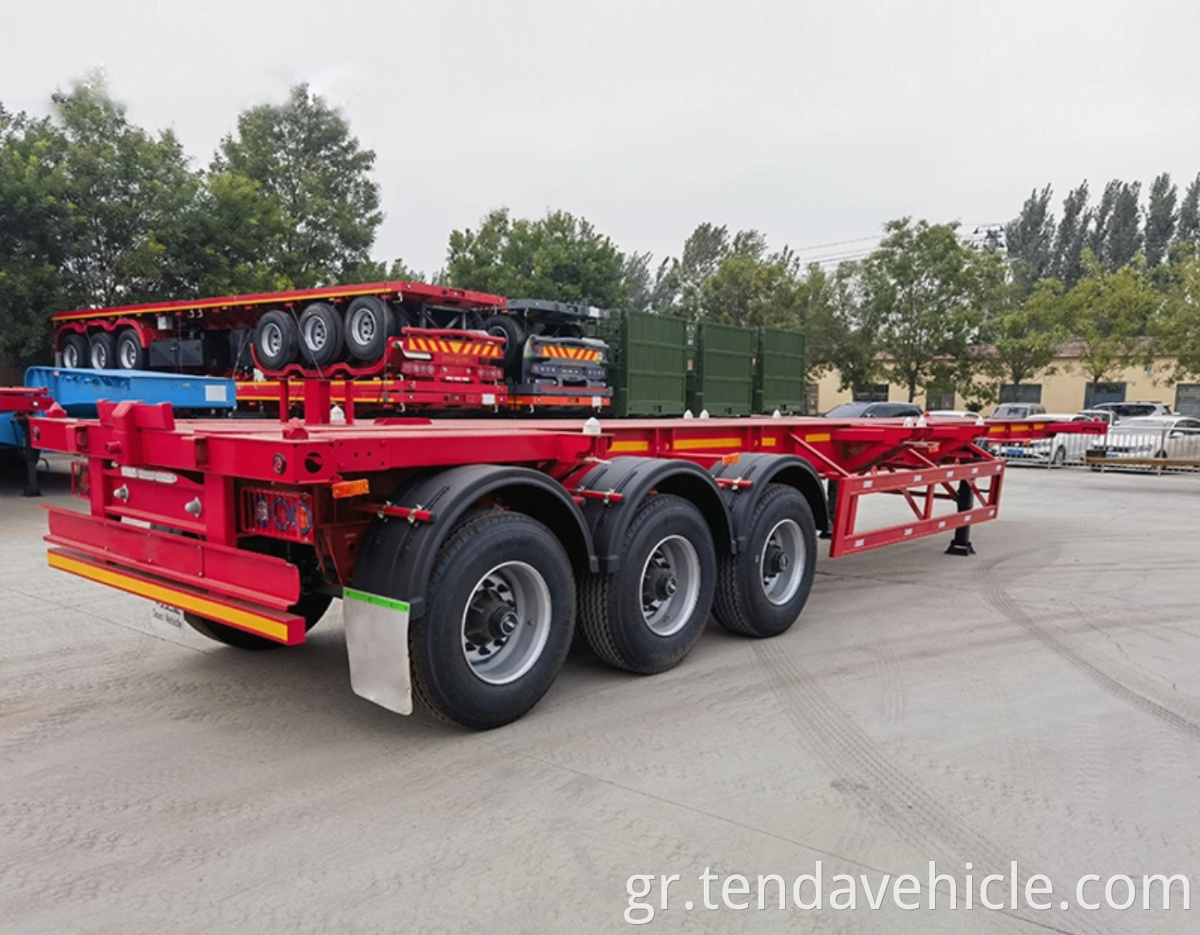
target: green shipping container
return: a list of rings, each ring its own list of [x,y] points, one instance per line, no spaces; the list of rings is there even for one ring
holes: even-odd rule
[[[710,416],[745,415],[753,412],[755,377],[755,357],[757,350],[758,337],[754,329],[706,322],[701,322],[697,328],[694,358],[694,371],[690,382],[688,407],[696,414],[706,409]]]
[[[760,329],[754,411],[762,412],[806,413],[805,358],[805,337],[802,333],[764,327]]]
[[[639,312],[628,312],[621,316],[615,341],[610,334],[605,336],[613,347],[613,365],[609,370],[609,378],[614,388],[613,414],[620,416],[681,415],[686,406],[687,366],[687,323],[684,319]]]

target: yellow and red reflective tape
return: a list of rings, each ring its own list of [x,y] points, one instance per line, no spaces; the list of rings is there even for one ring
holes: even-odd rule
[[[538,346],[538,351],[542,356],[572,359],[576,360],[593,361],[599,358],[599,351],[586,348],[547,344],[543,344]]]
[[[54,550],[47,552],[48,566],[103,584],[214,620],[242,628],[282,643],[288,642],[288,627],[283,623],[260,614],[237,608],[170,587],[72,558]]]
[[[407,338],[406,349],[429,353],[443,353],[491,358],[501,356],[503,352],[499,345],[491,343],[441,339]]]

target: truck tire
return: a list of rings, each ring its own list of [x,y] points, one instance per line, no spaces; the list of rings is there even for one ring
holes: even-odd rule
[[[147,369],[147,351],[142,345],[138,335],[134,328],[124,328],[116,336],[115,355],[116,367],[123,370],[134,371]]]
[[[412,312],[399,303],[391,304],[393,319],[393,329],[392,334],[396,336],[401,336],[405,328],[414,327],[415,324]]]
[[[186,622],[196,631],[207,638],[236,648],[254,651],[262,651],[280,648],[283,644],[273,640],[185,611],[183,616]],[[305,618],[305,632],[310,631],[321,619],[327,610],[332,600],[330,595],[317,592],[310,592],[301,596],[299,601],[290,608],[291,612]]]
[[[111,332],[99,331],[91,335],[89,339],[89,351],[88,360],[92,369],[103,370],[112,369],[116,367],[115,348],[115,339]]]
[[[62,339],[60,346],[62,366],[68,368],[77,368],[86,369],[90,367],[89,343],[85,335],[73,332],[65,335]]]
[[[750,519],[745,549],[738,555],[725,555],[720,557],[713,611],[719,623],[732,632],[760,638],[776,636],[788,630],[798,617],[811,591],[815,571],[816,531],[811,509],[805,497],[792,486],[771,483],[765,490]]]
[[[493,315],[484,320],[484,329],[488,334],[505,338],[503,363],[505,369],[512,378],[519,378],[520,374],[519,370],[523,356],[526,337],[525,330],[520,321],[509,315]]]
[[[347,307],[344,319],[345,345],[348,355],[357,362],[364,364],[374,364],[382,358],[386,350],[388,338],[394,334],[395,321],[393,313],[387,302],[373,296],[361,296],[351,301]]]
[[[341,359],[344,348],[344,330],[342,317],[332,305],[322,302],[309,304],[302,313],[299,320],[300,346],[301,355],[306,362],[316,368],[329,366]]]
[[[259,362],[264,369],[277,370],[297,361],[299,356],[299,332],[295,321],[289,312],[273,309],[266,312],[261,318],[255,331],[254,344]]]
[[[698,640],[707,621],[714,594],[716,555],[711,532],[700,510],[689,501],[676,495],[654,494],[640,504],[621,545],[621,565],[614,574],[589,574],[580,584],[580,621],[587,643],[596,655],[610,665],[640,674],[652,674],[674,667],[686,657]]]
[[[439,549],[427,590],[425,613],[410,623],[409,645],[414,701],[424,714],[472,729],[492,729],[518,719],[536,704],[552,685],[571,646],[576,606],[575,584],[570,562],[562,545],[546,526],[525,514],[490,509],[470,516],[458,524]]]

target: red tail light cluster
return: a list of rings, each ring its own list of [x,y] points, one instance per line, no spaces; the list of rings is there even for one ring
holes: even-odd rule
[[[262,488],[243,488],[241,499],[241,532],[303,543],[314,543],[314,522],[312,500],[308,494],[294,493]]]
[[[84,462],[71,462],[71,491],[74,496],[84,499],[90,499],[90,478],[89,465]]]
[[[479,367],[479,376],[481,381],[492,382],[500,382],[503,378],[503,371],[501,368],[486,366]]]
[[[413,376],[434,376],[437,371],[437,364],[415,361],[405,361],[402,365],[402,373]]]

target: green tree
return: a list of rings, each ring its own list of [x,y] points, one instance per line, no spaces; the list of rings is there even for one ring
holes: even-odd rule
[[[659,269],[654,288],[654,307],[660,311],[697,316],[700,304],[700,291],[704,281],[714,274],[721,261],[729,254],[731,245],[727,226],[702,222],[685,241],[680,257],[665,260]]]
[[[1105,381],[1127,366],[1147,363],[1154,357],[1149,330],[1162,311],[1164,297],[1154,286],[1142,260],[1108,272],[1092,255],[1085,255],[1087,274],[1064,296],[1070,331],[1080,346],[1079,367],[1092,383]]]
[[[543,219],[511,219],[506,208],[490,212],[477,228],[451,232],[447,257],[447,279],[452,286],[489,292],[512,298],[536,298],[586,304],[613,309],[626,308],[627,298],[623,256],[609,238],[597,232],[591,222],[564,211],[549,212]]]
[[[1144,252],[1148,265],[1153,268],[1158,265],[1166,258],[1169,246],[1174,235],[1178,218],[1177,205],[1177,189],[1168,173],[1162,173],[1154,181],[1151,186],[1147,211],[1144,237],[1145,241]]]
[[[1099,204],[1092,213],[1091,226],[1084,247],[1092,252],[1094,257],[1102,261],[1106,259],[1113,212],[1117,196],[1124,184],[1119,180],[1112,180],[1105,187]]]
[[[1030,294],[1022,296],[1017,288],[1009,285],[1007,300],[994,315],[990,316],[984,326],[984,339],[990,347],[990,368],[1001,383],[1015,386],[1028,382],[1041,375],[1053,372],[1052,364],[1063,342],[1069,338],[1069,322],[1063,287],[1057,280],[1047,278],[1038,282]]]
[[[1104,257],[1107,268],[1115,270],[1131,262],[1141,249],[1143,242],[1139,201],[1141,186],[1140,182],[1122,184],[1114,197],[1111,218],[1106,240]]]
[[[795,320],[799,286],[786,253],[765,258],[756,258],[757,248],[744,243],[741,251],[733,252],[721,259],[713,273],[701,283],[694,317],[741,326],[787,326]]]
[[[1200,246],[1200,173],[1188,187],[1180,207],[1178,222],[1175,233],[1176,243],[1185,243],[1194,246]]]
[[[173,296],[185,286],[188,274],[186,224],[196,205],[200,183],[174,134],[167,130],[155,137],[129,122],[123,105],[111,98],[102,79],[93,75],[52,96],[55,119],[66,141],[63,155],[64,197],[67,214],[62,268],[71,300],[80,304],[115,305]]]
[[[9,114],[0,103],[0,359],[17,368],[47,360],[50,343],[49,315],[62,305],[66,288],[60,269],[64,260],[64,233],[68,218],[64,201],[65,179],[63,163],[66,141],[47,119],[34,120],[23,114]]]
[[[1013,267],[1013,275],[1020,287],[1026,291],[1031,290],[1036,282],[1051,273],[1055,259],[1055,246],[1056,224],[1050,208],[1052,193],[1051,186],[1047,185],[1040,192],[1035,189],[1026,201],[1019,216],[1005,227],[1005,240],[1008,258]]]
[[[905,386],[911,402],[919,389],[935,383],[945,385],[952,367],[954,383],[970,384],[977,362],[970,351],[977,338],[987,304],[992,300],[1003,279],[999,258],[966,245],[957,237],[957,224],[932,225],[923,220],[915,224],[908,217],[885,225],[886,237],[864,263],[862,281],[865,310],[879,322],[879,347],[890,356],[887,368],[894,381]]]
[[[347,284],[391,281],[412,282],[434,282],[437,277],[427,277],[424,272],[413,270],[400,258],[395,258],[389,263],[377,260],[367,260],[343,273],[340,283]]]
[[[650,252],[632,252],[624,256],[622,268],[622,275],[629,307],[636,311],[646,311],[652,308],[654,300],[654,279],[650,270],[652,256]]]
[[[834,369],[839,373],[840,388],[844,390],[873,383],[879,371],[879,321],[863,304],[860,276],[860,264],[845,260],[832,271],[826,271],[818,264],[809,264],[797,305],[797,324],[806,336],[806,362],[809,373],[815,376]]]
[[[1070,288],[1083,274],[1082,255],[1088,236],[1091,214],[1088,209],[1089,189],[1086,180],[1068,194],[1063,202],[1062,215],[1056,234],[1054,249],[1054,261],[1051,274]]]
[[[1200,254],[1193,252],[1173,263],[1175,274],[1162,304],[1152,322],[1151,331],[1161,352],[1176,357],[1171,376],[1176,380],[1200,377]]]
[[[258,255],[298,289],[337,281],[367,260],[381,219],[379,189],[370,174],[375,162],[375,152],[363,148],[343,116],[323,98],[312,93],[305,83],[292,88],[284,105],[258,105],[239,115],[236,132],[225,137],[213,162],[212,172],[238,175],[256,182],[266,196],[274,200],[284,220],[280,237],[268,230],[261,243]]]
[[[286,222],[279,202],[265,195],[260,184],[247,177],[228,172],[212,172],[207,174],[198,197],[197,209],[190,214],[184,227],[186,243],[190,248],[185,262],[188,293],[198,296],[228,295],[282,290],[291,287],[291,281],[272,261],[285,236]]]
[[[705,283],[715,275],[727,259],[737,260],[727,267],[726,280],[736,273],[744,279],[756,265],[767,260],[767,244],[763,233],[752,229],[739,231],[731,237],[727,227],[704,222],[700,224],[686,240],[680,257],[667,260],[660,268],[652,293],[652,306],[658,310],[697,319],[715,314],[712,310],[713,286],[705,293]],[[781,254],[778,258],[786,265],[788,260]],[[731,313],[731,318],[742,313]]]

